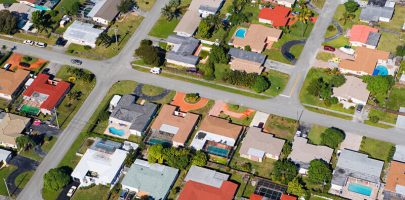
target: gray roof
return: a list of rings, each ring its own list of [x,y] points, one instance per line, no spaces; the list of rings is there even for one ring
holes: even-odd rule
[[[200,41],[199,40],[192,37],[185,37],[173,34],[168,37],[166,41],[169,43],[173,45],[173,47],[171,51],[166,54],[166,59],[168,59],[186,63],[191,64],[197,64],[199,57],[193,55],[195,51],[198,47],[200,43]]]
[[[67,28],[62,37],[68,40],[75,40],[86,41],[87,43],[91,43],[95,44],[96,41],[98,37],[104,30],[93,28],[94,26],[93,24],[85,23],[83,23],[79,21],[75,21]]]
[[[151,164],[144,160],[136,159],[132,165],[122,181],[122,185],[137,189],[142,192],[147,192],[149,197],[158,200],[165,199],[173,184],[177,177],[179,169],[177,169],[159,164]]]
[[[368,0],[368,5],[373,5],[382,7],[385,6],[385,5],[387,1],[388,0]]]
[[[265,62],[266,56],[258,53],[247,51],[235,48],[231,48],[228,53],[230,55],[235,58],[237,58],[254,62],[262,64]]]
[[[393,161],[394,160],[402,162],[405,162],[405,146],[401,145],[396,145],[395,148],[395,153],[393,157]]]
[[[380,38],[381,34],[376,32],[370,32],[368,36],[367,43],[368,45],[377,46]]]
[[[136,97],[133,95],[124,95],[118,103],[116,108],[112,111],[111,117],[124,121],[128,122],[132,124],[130,128],[131,130],[144,131],[153,116],[156,112],[157,108],[157,105],[153,103],[146,103],[142,105],[136,103]]]
[[[370,158],[365,154],[345,149],[341,151],[335,170],[334,169],[333,175],[332,184],[343,186],[345,183],[348,177],[352,177],[361,179],[376,183],[380,183],[380,176],[383,169],[384,162],[382,161]]]
[[[405,116],[401,115],[398,115],[396,123],[396,127],[400,128],[405,129]],[[401,112],[405,113],[405,107],[401,107],[399,110],[399,112]]]
[[[200,183],[218,188],[220,188],[223,182],[228,180],[229,176],[228,174],[221,173],[214,170],[204,168],[196,166],[193,165],[188,172],[184,180],[186,181],[186,182],[190,180],[193,181]]]
[[[394,9],[394,8],[385,7],[371,6],[369,5],[362,9],[362,10],[360,14],[360,19],[364,21],[373,21],[378,22],[380,17],[388,18],[391,19],[393,15]]]

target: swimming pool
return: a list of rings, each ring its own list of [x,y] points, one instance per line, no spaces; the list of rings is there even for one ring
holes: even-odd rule
[[[42,11],[46,11],[50,10],[50,9],[44,6],[36,5],[34,7],[39,10]]]
[[[353,192],[367,196],[370,196],[372,192],[372,189],[370,187],[355,183],[350,183],[348,187],[348,190],[352,192]]]
[[[379,75],[382,76],[387,76],[388,74],[388,70],[385,66],[381,65],[377,65],[375,69],[374,70],[372,75],[375,76]]]
[[[244,39],[242,38],[245,38],[246,30],[247,29],[241,28],[240,28],[236,31],[235,35],[236,37]]]
[[[207,151],[212,154],[219,156],[226,157],[228,156],[229,152],[227,149],[220,148],[215,146],[208,146]]]
[[[113,127],[110,127],[109,130],[110,133],[114,135],[122,136],[126,133],[125,132],[124,130],[117,129]]]

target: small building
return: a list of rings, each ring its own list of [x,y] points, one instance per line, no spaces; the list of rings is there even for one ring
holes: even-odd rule
[[[259,22],[272,25],[274,27],[282,27],[287,26],[288,22],[289,22],[290,8],[289,8],[282,6],[276,6],[273,8],[265,8],[261,9],[258,16],[259,18]]]
[[[403,129],[405,129],[405,116],[403,115],[398,115],[396,123],[396,127]],[[400,107],[399,112],[404,113],[405,113],[405,107]]]
[[[251,49],[251,51],[255,52],[260,53],[265,49],[270,49],[273,43],[278,41],[281,36],[282,32],[281,30],[273,28],[270,28],[263,25],[257,24],[251,24],[248,29],[240,28],[237,30],[235,35],[232,39],[230,43],[232,45],[237,48],[240,48],[245,49],[248,45]],[[237,33],[241,31],[246,33],[241,35]]]
[[[405,199],[405,163],[396,161],[391,161],[389,169],[387,174],[386,183],[384,189],[384,193],[390,193],[390,196],[397,196],[401,198],[399,199]]]
[[[120,175],[128,152],[121,149],[122,145],[121,143],[115,142],[108,140],[98,138],[89,149],[87,149],[85,153],[73,171],[71,175],[74,180],[80,183],[80,187],[88,186],[92,184],[99,185],[99,184],[113,187],[119,180]]]
[[[395,152],[393,158],[393,160],[405,163],[405,146],[403,145],[396,145],[395,148]]]
[[[98,0],[100,1],[96,1],[95,5],[87,15],[87,16],[92,18],[92,20],[96,22],[104,25],[107,26],[113,21],[118,14],[119,13],[118,6],[120,5],[121,1],[115,0]]]
[[[340,153],[336,167],[333,173],[333,177],[331,183],[331,187],[329,193],[337,195],[350,199],[364,199],[371,200],[376,199],[381,185],[380,178],[381,173],[383,169],[384,162],[370,158],[365,154],[345,149]]]
[[[290,159],[300,167],[299,172],[301,174],[306,174],[309,167],[310,162],[313,160],[318,160],[316,159],[322,160],[327,163],[329,163],[332,157],[333,153],[333,149],[330,148],[326,146],[321,146],[310,144],[306,138],[295,136],[294,139],[292,146],[292,151],[288,157]]]
[[[138,136],[142,136],[156,113],[158,108],[157,104],[146,102],[143,100],[138,104],[136,101],[137,97],[133,95],[123,95],[119,101],[116,107],[111,114],[109,118],[109,124],[107,128],[104,133],[111,136],[127,139],[132,134]]]
[[[109,108],[108,111],[111,112],[117,107],[119,100],[120,102],[121,96],[122,95],[114,95],[109,104]]]
[[[82,45],[89,46],[93,48],[95,48],[97,39],[99,36],[104,30],[99,29],[95,28],[93,24],[85,23],[77,21],[74,21],[67,29],[64,33],[63,36],[64,39],[68,40],[68,42],[77,44]]]
[[[390,53],[388,52],[379,50],[371,49],[364,47],[358,47],[356,48],[355,59],[353,60],[342,60],[339,64],[339,70],[343,73],[347,73],[357,75],[373,75],[377,64],[379,62],[388,60],[389,58]]]
[[[266,59],[266,56],[258,53],[243,50],[235,48],[231,48],[228,53],[231,57],[231,59],[229,63],[230,65],[231,70],[246,71],[244,72],[250,73],[254,73],[261,74],[264,69],[263,65]]]
[[[229,175],[212,170],[196,166],[191,166],[184,180],[185,181],[185,185],[179,195],[178,200],[188,200],[192,199],[197,200],[208,200],[206,199],[215,200],[233,200],[237,190],[238,185],[228,180],[229,179]]]
[[[230,123],[228,120],[212,116],[207,116],[201,123],[200,127],[190,146],[196,150],[203,150],[210,154],[227,158],[230,154],[238,139],[243,129],[242,126]]]
[[[374,28],[364,25],[353,25],[351,29],[349,30],[347,35],[348,35],[350,43],[353,46],[364,46],[371,49],[375,49],[377,46],[380,39],[381,35],[382,34],[378,33],[378,29]]]
[[[241,149],[240,147],[239,153],[241,157],[249,159],[258,162],[262,162],[265,157],[273,159],[278,160],[285,142],[285,140],[274,137],[274,135],[267,133],[263,132],[262,129],[254,127],[250,127],[245,136],[242,142]]]
[[[384,7],[369,5],[365,6],[367,7],[362,8],[359,18],[360,18],[360,21],[368,23],[371,22],[390,22],[394,12],[394,7]]]
[[[29,127],[31,120],[32,119],[13,114],[0,111],[0,145],[6,147],[17,148],[16,139],[17,137],[21,136],[24,131]]]
[[[147,199],[166,199],[168,195],[171,188],[175,182],[178,176],[179,170],[177,169],[159,164],[152,164],[144,160],[136,159],[126,174],[121,184],[123,190],[127,190],[131,191],[136,192],[136,197],[141,198],[145,196],[150,197]]]
[[[0,168],[8,164],[9,161],[12,157],[12,152],[7,150],[1,149],[0,150]]]
[[[148,143],[153,144],[160,144],[165,143],[173,145],[174,147],[185,146],[185,143],[188,139],[192,133],[199,119],[199,115],[192,113],[179,111],[177,107],[171,105],[165,104],[162,108],[157,116],[151,126],[151,133],[148,139]]]
[[[363,80],[354,76],[345,76],[346,80],[344,84],[339,87],[334,87],[333,90],[333,96],[339,99],[339,103],[343,103],[343,107],[347,109],[351,107],[355,107],[358,105],[366,105],[370,93],[368,89],[367,88],[367,84],[362,81]]]
[[[167,43],[171,50],[170,51],[166,53],[166,58],[167,62],[173,64],[185,67],[194,68],[198,64],[199,58],[196,54],[195,56],[196,51],[200,45],[200,41],[192,37],[185,37],[177,35],[171,35],[166,39]]]
[[[39,74],[34,80],[32,84],[23,92],[23,105],[20,109],[21,111],[32,115],[36,115],[40,112],[46,115],[51,114],[56,107],[61,103],[65,96],[68,92],[70,88],[70,83],[53,79],[54,80],[50,79],[50,76],[46,74]]]
[[[0,70],[0,98],[9,101],[16,97],[17,94],[23,89],[24,83],[28,80],[30,72],[25,70],[17,70],[14,72],[9,70],[1,69]]]

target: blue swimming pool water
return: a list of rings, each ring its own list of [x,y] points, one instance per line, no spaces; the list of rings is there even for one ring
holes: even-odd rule
[[[378,65],[378,67],[377,65],[373,72],[373,76],[377,76],[378,75],[382,76],[386,76],[388,75],[388,71],[386,67],[382,65]]]
[[[350,183],[348,187],[348,189],[349,191],[364,195],[369,196],[371,195],[372,191],[372,189],[370,187],[355,183]]]
[[[114,135],[122,136],[126,133],[125,132],[124,130],[117,129],[113,127],[110,127],[109,130],[110,133]]]
[[[244,38],[246,33],[246,29],[241,28],[237,30],[235,34],[235,36],[240,38]]]
[[[226,149],[221,148],[214,146],[208,146],[207,151],[211,154],[217,155],[218,156],[227,157],[229,153],[230,152]]]

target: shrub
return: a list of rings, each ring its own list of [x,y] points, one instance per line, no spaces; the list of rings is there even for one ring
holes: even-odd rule
[[[342,130],[332,127],[333,128],[329,128],[324,131],[321,136],[321,143],[329,147],[334,148],[338,147],[340,143],[344,140],[345,136],[345,134]]]
[[[85,45],[84,48],[85,50],[89,50],[93,48],[92,47],[88,45]]]
[[[380,120],[381,119],[377,116],[371,116],[370,115],[369,120],[374,123],[378,123]]]
[[[336,29],[336,27],[332,25],[329,25],[327,28],[328,31],[335,31]]]
[[[267,90],[270,86],[270,84],[266,77],[261,76],[257,76],[255,81],[253,85],[252,84],[252,88],[255,92],[260,93],[261,93]]]
[[[198,93],[188,93],[187,95],[186,93],[185,101],[189,103],[195,103],[199,101],[200,99],[200,97]]]
[[[56,191],[62,188],[68,184],[69,184],[70,180],[71,180],[70,177],[69,172],[63,167],[59,167],[61,168],[55,168],[48,171],[44,176],[44,188],[50,189],[51,190]]]

